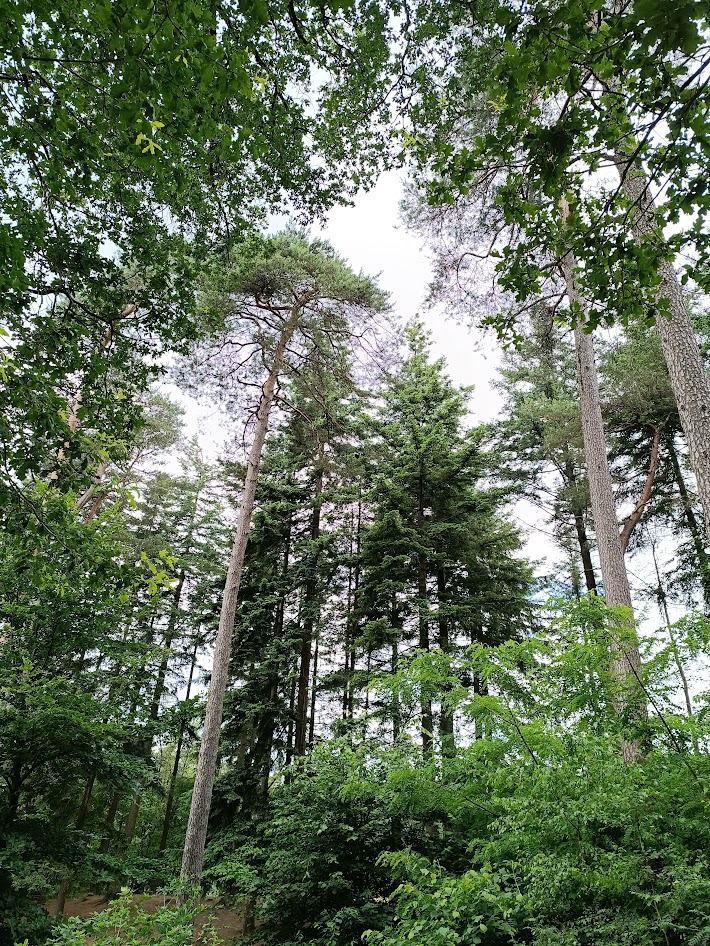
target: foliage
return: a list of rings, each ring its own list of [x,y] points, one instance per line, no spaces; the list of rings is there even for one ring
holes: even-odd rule
[[[244,476],[243,435],[267,390],[275,393],[237,609],[215,799],[209,824],[208,878],[221,892],[246,900],[247,940],[271,945],[480,946],[710,946],[708,618],[686,607],[677,621],[671,607],[710,599],[708,554],[680,417],[687,408],[649,325],[669,309],[658,293],[660,266],[710,289],[710,184],[706,105],[709,13],[707,1],[497,0],[444,4],[392,0],[196,0],[188,2],[0,0],[2,97],[0,197],[0,526],[0,946],[134,946],[193,943],[194,890],[148,914],[123,890],[107,911],[86,921],[54,922],[38,904],[93,888],[113,897],[124,883],[151,890],[177,872],[196,764],[200,713],[224,589],[227,554]],[[292,224],[280,234],[258,232],[279,213],[310,226],[395,162],[414,170],[406,219],[434,243],[434,297],[517,344],[503,365],[504,413],[495,425],[475,425],[473,389],[453,385],[417,319],[407,325],[402,352],[394,344],[388,296],[326,243]],[[643,638],[637,685],[647,711],[631,700],[617,669],[633,642],[628,613],[606,607],[597,590],[573,355],[565,337],[580,312],[566,302],[559,264],[570,251],[591,327],[611,326],[598,363],[619,518],[633,526],[629,555],[651,554],[656,575],[643,593],[657,604],[665,627]],[[541,604],[509,511],[520,498],[544,508],[565,557],[564,599]],[[152,385],[169,371],[183,390],[219,402],[221,426],[238,435],[218,470],[181,437],[181,410]],[[704,300],[696,297],[686,343],[706,349]],[[645,228],[627,182],[660,199]]]
[[[412,752],[403,747],[383,756],[373,744],[353,748],[346,740],[333,740],[313,750],[307,761],[293,765],[286,783],[272,794],[268,810],[249,827],[248,839],[236,832],[224,832],[212,849],[209,877],[230,893],[256,900],[256,917],[264,923],[253,940],[289,946],[298,942],[331,943],[356,943],[364,929],[382,925],[390,912],[385,901],[392,888],[390,870],[376,864],[381,852],[410,845],[431,853],[435,841],[426,834],[425,825],[429,812],[410,809],[398,799],[396,789],[387,783],[393,759],[403,765],[412,760]]]
[[[140,900],[135,904],[134,897],[128,888],[123,888],[120,894],[105,910],[85,919],[73,918],[60,925],[53,936],[48,940],[48,946],[87,946],[90,942],[94,946],[168,946],[218,946],[221,941],[210,926],[200,926],[199,933],[195,937],[195,921],[205,906],[196,906],[190,897],[184,905],[177,904],[169,890],[162,905],[150,912],[141,909]]]

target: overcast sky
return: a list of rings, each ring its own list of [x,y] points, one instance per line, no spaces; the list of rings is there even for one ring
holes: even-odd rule
[[[491,421],[499,411],[501,399],[490,384],[500,360],[494,337],[470,331],[447,318],[441,311],[427,313],[423,307],[432,270],[422,240],[407,232],[399,219],[399,202],[402,196],[402,181],[398,172],[384,173],[373,190],[358,197],[353,207],[337,207],[330,212],[328,224],[322,233],[356,270],[361,269],[368,275],[380,275],[379,284],[389,292],[398,316],[404,321],[419,313],[433,333],[435,356],[445,356],[451,377],[459,384],[476,385],[472,406],[476,421]]]

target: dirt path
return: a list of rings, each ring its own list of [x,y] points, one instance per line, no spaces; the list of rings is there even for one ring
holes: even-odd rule
[[[243,931],[243,913],[237,908],[230,909],[222,905],[218,899],[208,898],[205,902],[208,908],[198,916],[196,925],[197,929],[210,922],[220,937],[228,944],[237,938]],[[110,904],[102,895],[89,895],[81,900],[66,901],[64,916],[86,918],[97,912],[103,912]],[[166,902],[166,897],[160,896],[134,895],[134,902],[140,905],[145,912],[150,913]],[[56,905],[56,900],[44,905],[52,916]]]

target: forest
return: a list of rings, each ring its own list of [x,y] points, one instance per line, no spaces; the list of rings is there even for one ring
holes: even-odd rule
[[[710,1],[693,0],[2,0],[0,150],[0,946],[357,946],[710,946]],[[403,231],[423,250],[432,274],[418,308],[409,309],[387,285],[388,253],[367,273],[324,233],[333,212],[347,216],[386,180],[398,188],[398,219],[372,218],[369,227]],[[472,354],[466,378],[452,373],[454,325]],[[474,348],[490,353],[490,379],[473,367]],[[424,256],[405,261],[412,279]]]

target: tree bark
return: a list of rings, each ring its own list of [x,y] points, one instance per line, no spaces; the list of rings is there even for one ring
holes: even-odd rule
[[[228,568],[216,642],[201,744],[183,853],[181,880],[197,886],[201,879],[211,801],[217,766],[219,741],[228,676],[233,631],[242,571],[254,504],[259,470],[267,431],[270,411],[287,346],[294,334],[302,307],[314,296],[307,292],[297,300],[282,331],[275,354],[272,368],[264,384],[257,412],[253,443],[249,455],[235,538]]]
[[[592,335],[585,331],[586,311],[576,283],[574,257],[568,250],[561,259],[561,266],[569,301],[576,310],[577,319],[574,333],[584,449],[590,492],[590,498],[606,599],[608,604],[627,608],[633,622],[633,606],[620,538],[611,477],[608,461]],[[620,716],[625,714],[630,703],[639,703],[638,678],[640,667],[640,655],[634,635],[633,643],[620,643],[612,639],[612,670],[620,685],[614,709]],[[637,745],[626,741],[622,748],[625,760],[631,761],[638,755]],[[563,198],[561,202],[562,222],[566,223],[568,212],[567,201]]]
[[[658,268],[660,283],[655,293],[658,300],[667,300],[670,316],[659,313],[656,318],[656,325],[678,409],[698,487],[698,493],[704,512],[706,532],[710,538],[710,379],[698,346],[681,282],[671,262],[663,259]],[[647,175],[634,159],[619,149],[615,155],[615,162],[621,177],[624,194],[632,204],[631,226],[633,235],[639,242],[663,240]]]
[[[317,624],[318,596],[318,582],[315,572],[318,556],[314,553],[309,564],[312,573],[306,582],[303,612],[303,632],[301,642],[295,726],[295,752],[299,757],[305,754],[308,742],[309,716],[309,695],[310,673],[314,630]],[[321,448],[315,473],[314,503],[311,515],[310,540],[314,543],[320,538],[320,527],[323,479],[322,454]]]
[[[584,518],[584,509],[576,497],[577,483],[574,466],[570,457],[565,456],[565,475],[573,491],[572,509],[585,579],[585,583],[588,593],[597,594],[596,580]]]

